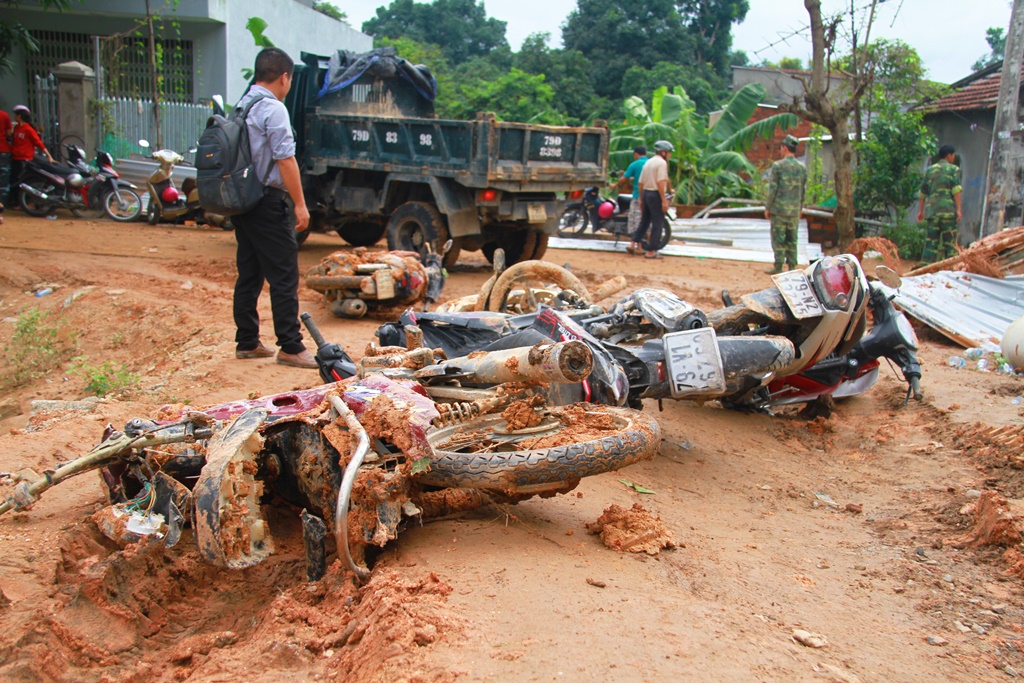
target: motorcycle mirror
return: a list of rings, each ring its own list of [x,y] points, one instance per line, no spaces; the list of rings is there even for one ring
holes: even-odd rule
[[[211,97],[214,104],[214,114],[224,115],[226,111],[223,98],[220,94],[216,94]]]
[[[188,153],[194,154],[197,150],[197,147],[191,147],[188,149]]]
[[[143,147],[144,148],[148,148],[150,147],[150,143],[145,139],[139,139],[138,142],[139,146]]]
[[[882,282],[887,287],[894,289],[899,289],[902,283],[900,276],[892,269],[884,265],[876,266],[875,273],[876,278]]]
[[[441,254],[442,256],[448,253],[451,249],[453,245],[453,239],[448,239],[444,244],[441,250]]]

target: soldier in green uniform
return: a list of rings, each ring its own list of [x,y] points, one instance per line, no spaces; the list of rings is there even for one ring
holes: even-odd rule
[[[765,217],[771,221],[771,241],[774,254],[774,266],[765,272],[773,274],[783,272],[783,264],[788,264],[791,271],[797,267],[797,229],[803,205],[807,175],[807,168],[794,156],[798,146],[798,140],[790,134],[782,140],[783,158],[773,164],[770,170],[768,191],[765,204]]]
[[[931,262],[955,256],[958,231],[958,222],[962,218],[961,199],[960,170],[955,164],[955,148],[949,144],[941,146],[938,153],[939,162],[931,165],[926,172],[920,191],[919,222],[926,220],[926,233],[922,256],[922,261]]]

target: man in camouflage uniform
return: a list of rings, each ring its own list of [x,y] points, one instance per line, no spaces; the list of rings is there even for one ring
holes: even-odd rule
[[[782,140],[783,158],[773,164],[770,170],[768,190],[765,205],[765,217],[771,221],[771,241],[774,254],[774,266],[765,271],[770,274],[782,273],[784,264],[788,264],[791,271],[797,268],[797,231],[806,190],[807,168],[794,156],[798,146],[798,140],[790,134]]]
[[[926,220],[926,233],[922,256],[922,261],[931,262],[955,256],[959,221],[962,217],[961,200],[960,169],[955,164],[955,148],[951,145],[943,145],[938,152],[939,161],[927,169],[920,191],[919,222]]]

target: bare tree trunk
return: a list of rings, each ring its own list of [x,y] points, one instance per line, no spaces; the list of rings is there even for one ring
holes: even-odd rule
[[[837,206],[834,214],[837,226],[840,250],[845,251],[856,237],[855,231],[853,197],[854,186],[853,177],[853,147],[849,134],[849,123],[845,116],[835,120],[832,128],[832,149],[835,168],[835,187],[837,199]]]

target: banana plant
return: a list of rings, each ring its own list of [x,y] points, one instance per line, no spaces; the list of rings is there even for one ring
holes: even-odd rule
[[[680,203],[705,205],[719,196],[749,196],[752,191],[748,179],[758,171],[744,154],[758,138],[770,138],[778,127],[784,131],[799,124],[794,114],[777,114],[753,123],[747,122],[765,96],[764,88],[758,84],[748,84],[735,93],[724,105],[712,124],[706,115],[697,114],[695,105],[681,86],[676,86],[671,93],[665,86],[654,91],[650,110],[641,98],[634,96],[624,101],[625,125],[613,131],[610,142],[610,158],[613,168],[624,168],[632,159],[632,148],[642,144],[651,149],[655,141],[662,139],[672,142],[676,149],[670,160],[670,180]]]

